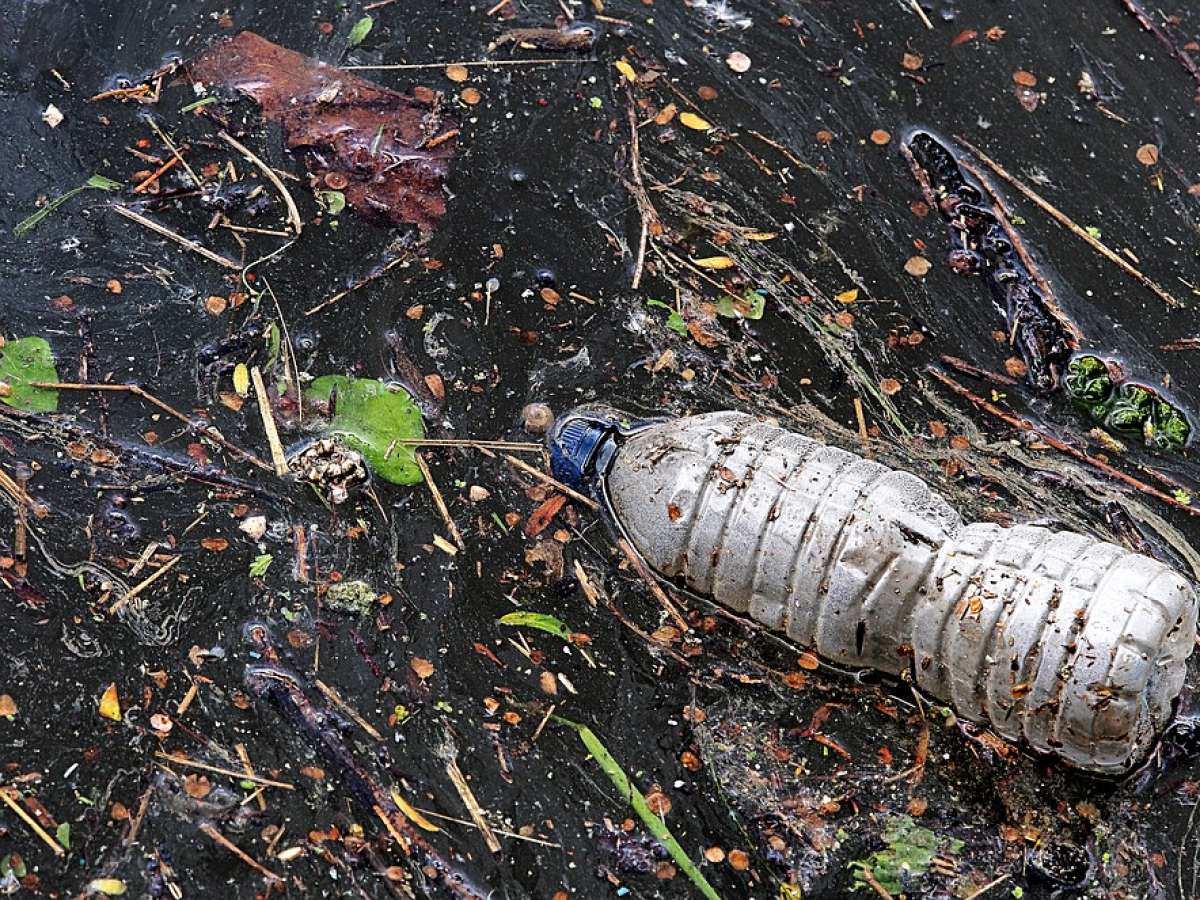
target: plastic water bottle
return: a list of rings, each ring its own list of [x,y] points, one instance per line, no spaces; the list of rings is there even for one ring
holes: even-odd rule
[[[918,478],[740,413],[724,412],[623,426],[619,413],[582,409],[558,419],[548,438],[555,477],[602,500],[615,526],[660,578],[748,616],[832,661],[905,678],[967,720],[986,724],[1003,736],[1092,772],[1120,775],[1138,763],[1172,715],[1196,632],[1195,586],[1171,568],[1149,557],[1085,535],[1026,525],[965,524],[953,508]]]

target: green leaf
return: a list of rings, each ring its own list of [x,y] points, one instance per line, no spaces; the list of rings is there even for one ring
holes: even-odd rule
[[[84,184],[71,189],[52,200],[16,225],[12,232],[17,236],[22,236],[36,227],[56,209],[74,197],[88,189],[98,189],[108,191],[120,190],[122,184],[99,174],[90,177]]]
[[[363,42],[372,30],[373,26],[373,19],[369,16],[365,16],[356,22],[349,35],[348,42],[348,47],[352,48],[357,46]]]
[[[398,386],[389,386],[376,379],[359,379],[334,375],[316,378],[305,392],[306,399],[329,407],[332,396],[333,414],[327,430],[351,448],[361,453],[381,479],[396,484],[415,484],[422,481],[422,475],[415,461],[415,447],[392,445],[398,439],[422,439],[425,433],[421,413],[411,395]]]
[[[70,823],[64,822],[57,826],[56,835],[57,841],[61,844],[64,849],[70,850],[70,838],[71,834]]]
[[[926,874],[935,855],[942,853],[956,854],[962,850],[963,841],[942,837],[919,825],[908,814],[891,817],[887,822],[882,836],[887,845],[885,849],[872,853],[867,859],[852,861],[848,866],[853,869],[856,888],[869,886],[870,882],[863,875],[864,871],[870,874],[872,879],[892,894],[898,894],[909,886],[910,882]]]
[[[567,642],[571,641],[572,632],[562,621],[551,615],[527,611],[515,611],[502,616],[497,620],[500,624],[518,627],[531,627],[555,635]]]
[[[1102,235],[1101,231],[1099,228],[1092,226],[1088,226],[1084,229],[1088,235],[1094,239],[1099,240]]]
[[[687,336],[687,329],[686,324],[681,314],[670,305],[662,301],[655,299],[649,299],[646,301],[648,306],[661,308],[670,311],[665,325],[673,331],[683,336]]]
[[[344,193],[340,191],[328,190],[318,190],[315,195],[318,203],[324,211],[333,216],[340,214],[344,209],[346,205],[346,199]]]
[[[723,295],[718,301],[716,309],[718,315],[729,318],[741,318],[755,320],[761,319],[765,309],[765,295],[755,290],[747,290],[744,296],[740,299],[728,294]]]
[[[9,387],[0,393],[0,401],[15,408],[31,412],[46,413],[57,411],[59,393],[52,389],[33,387],[30,382],[58,382],[59,378],[49,343],[36,335],[6,342],[0,349],[0,381]]]
[[[249,575],[252,577],[261,577],[266,574],[273,561],[273,554],[262,554],[256,556],[249,565]]]
[[[213,96],[208,96],[195,101],[186,105],[180,109],[180,113],[187,113],[211,104],[216,102],[217,98]]]
[[[628,801],[646,828],[667,850],[677,865],[689,878],[702,896],[710,900],[720,900],[720,897],[674,837],[662,819],[651,810],[644,796],[632,782],[622,768],[591,729],[585,725],[558,717],[557,721],[576,730],[588,752],[596,761],[622,797]]]

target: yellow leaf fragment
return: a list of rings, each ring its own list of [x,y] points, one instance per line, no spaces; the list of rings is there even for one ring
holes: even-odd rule
[[[845,304],[851,304],[857,300],[859,293],[858,288],[852,288],[836,295],[835,298],[838,302]]]
[[[419,827],[428,832],[439,832],[440,828],[429,821],[406,801],[393,787],[390,793],[391,798],[403,815]]]
[[[760,242],[773,240],[779,236],[777,232],[754,231],[743,233],[742,237],[747,240]]]
[[[733,259],[727,256],[714,256],[692,260],[694,264],[699,268],[714,270],[722,270],[735,267],[736,263]]]
[[[679,119],[681,124],[688,128],[699,131],[706,131],[711,130],[712,125],[696,114],[689,111],[686,111],[679,114]]]
[[[98,878],[92,880],[88,886],[89,891],[97,892],[109,896],[121,896],[125,894],[127,889],[125,882],[120,879],[112,878]]]
[[[250,385],[250,377],[248,367],[243,363],[238,363],[235,367],[233,374],[233,385],[236,392],[240,397],[247,397]]]
[[[121,721],[122,717],[117,689],[114,682],[107,687],[102,696],[99,705],[99,714],[103,717],[115,721]]]
[[[636,73],[633,67],[625,58],[617,60],[614,64],[615,68],[630,82],[636,81]]]

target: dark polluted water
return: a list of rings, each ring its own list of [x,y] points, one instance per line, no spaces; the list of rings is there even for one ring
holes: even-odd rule
[[[3,17],[0,334],[47,340],[61,381],[141,386],[184,420],[132,392],[61,390],[56,415],[0,406],[0,469],[9,477],[0,524],[0,612],[9,641],[0,662],[0,748],[9,797],[46,835],[0,806],[0,890],[61,897],[123,888],[128,896],[703,897],[692,876],[663,846],[567,720],[589,726],[718,897],[1200,897],[1195,762],[1114,783],[1020,753],[896,685],[827,666],[684,597],[686,633],[650,592],[593,511],[490,452],[460,446],[423,451],[462,546],[425,486],[375,482],[333,507],[306,484],[265,471],[229,446],[271,459],[253,388],[238,391],[238,363],[262,369],[287,449],[319,437],[297,417],[287,378],[350,375],[400,382],[413,392],[431,438],[526,441],[525,406],[605,402],[639,416],[730,409],[756,412],[923,477],[975,520],[1052,523],[1128,543],[1196,574],[1193,440],[1155,442],[1179,423],[1153,397],[1195,425],[1200,156],[1193,51],[1200,15],[1186,4],[931,2],[715,2],[711,0],[564,4],[600,34],[582,45],[534,29],[557,29],[560,4],[13,2]],[[444,183],[403,195],[408,220],[354,207],[355,168],[290,141],[298,122],[224,90],[201,95],[173,63],[242,32],[337,66],[437,65],[352,73],[423,102],[424,153],[448,159]],[[1020,244],[998,255],[1021,277],[962,277],[946,259],[975,233],[999,241],[1000,219],[964,228],[963,210],[930,204],[900,148],[918,130],[935,135],[986,179]],[[1072,358],[1100,358],[1079,389],[1100,397],[1082,410],[1064,386]],[[574,638],[497,621],[518,610],[557,617]],[[17,235],[22,220],[96,174],[119,184],[85,189]],[[121,204],[218,255],[205,257],[115,212]],[[370,128],[351,158],[377,173],[383,133]],[[976,148],[1077,226],[1065,227],[968,147]],[[1032,314],[1062,324],[1070,348],[1037,339]],[[304,229],[293,242],[288,208],[264,166],[287,188]],[[444,63],[525,58],[552,62],[445,69]]]

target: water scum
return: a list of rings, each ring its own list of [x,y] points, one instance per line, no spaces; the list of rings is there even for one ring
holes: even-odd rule
[[[8,52],[3,227],[16,233],[1,252],[4,338],[46,340],[54,366],[58,395],[58,412],[0,405],[0,494],[10,512],[0,551],[9,651],[0,662],[0,723],[9,733],[0,874],[5,889],[140,894],[431,896],[722,896],[1196,896],[1195,763],[1154,764],[1129,783],[1098,782],[1032,758],[909,691],[850,673],[686,598],[654,593],[606,538],[587,502],[548,484],[521,408],[602,400],[644,416],[739,408],[926,478],[970,517],[1005,524],[1045,519],[1150,552],[1195,574],[1194,467],[1187,447],[1145,447],[1146,431],[1103,430],[1063,393],[1027,386],[1031,365],[983,278],[962,278],[941,261],[955,246],[949,220],[925,198],[899,147],[916,127],[930,130],[991,183],[1030,260],[1085,343],[1079,347],[1189,417],[1197,402],[1190,308],[1194,269],[1196,147],[1190,124],[1196,86],[1186,47],[1199,23],[1152,18],[1133,0],[1085,9],[1042,1],[1010,11],[985,2],[603,4],[505,4],[376,3],[338,19],[322,7],[98,2],[75,6],[18,3],[0,25]],[[292,442],[319,439],[300,398],[324,375],[404,385],[425,413],[422,484],[397,486],[376,475],[339,505],[278,471]],[[261,40],[257,61],[312,75],[300,107],[259,108],[240,68],[214,63],[197,95],[183,66]],[[332,584],[362,585],[376,600],[345,613],[324,602]],[[578,43],[579,19],[594,20],[599,40]],[[113,684],[121,721],[99,714]],[[536,29],[535,50],[504,35]],[[339,114],[361,126],[340,144]]]

